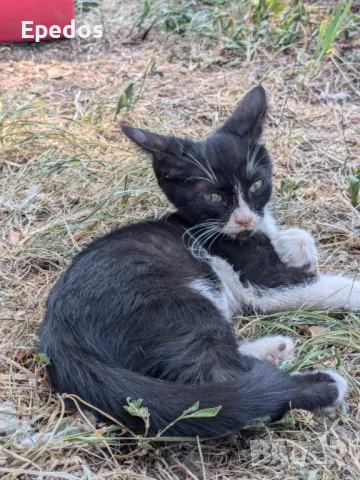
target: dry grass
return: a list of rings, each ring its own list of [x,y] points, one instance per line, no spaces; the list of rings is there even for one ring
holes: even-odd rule
[[[294,61],[293,52],[262,52],[249,63],[221,50],[217,41],[191,36],[169,36],[159,42],[159,34],[151,32],[143,43],[136,28],[130,36],[132,18],[137,18],[142,4],[103,1],[103,18],[107,23],[107,40],[100,42],[67,42],[28,47],[0,47],[0,85],[3,92],[0,98],[0,195],[1,249],[0,306],[0,473],[7,479],[55,478],[80,479],[236,479],[359,478],[360,318],[356,315],[320,315],[303,313],[236,319],[237,332],[244,337],[284,331],[298,340],[297,357],[288,368],[335,366],[352,382],[349,406],[330,415],[295,412],[280,424],[247,430],[237,437],[212,441],[177,441],[158,443],[133,438],[132,442],[121,440],[121,428],[94,425],[92,419],[66,412],[63,399],[49,392],[42,363],[34,360],[36,332],[42,320],[44,304],[50,286],[81,246],[95,236],[128,222],[164,211],[168,206],[156,185],[149,162],[119,133],[118,120],[157,130],[201,138],[222,122],[248,88],[260,82],[266,86],[272,107],[265,138],[276,163],[274,209],[285,224],[303,226],[315,235],[320,251],[320,269],[359,273],[360,235],[360,210],[350,204],[346,176],[360,167],[360,87],[359,62],[341,60],[336,51],[318,67]],[[135,92],[139,93],[144,79],[144,89],[134,106],[114,120],[117,100],[131,81],[135,81]],[[256,438],[265,441],[265,455],[257,454]],[[3,426],[10,417],[1,413],[4,409],[12,413],[13,428]],[[325,93],[344,93],[346,98],[337,102]],[[86,16],[96,23],[95,11]]]

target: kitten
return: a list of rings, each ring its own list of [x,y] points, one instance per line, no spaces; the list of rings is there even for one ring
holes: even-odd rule
[[[306,409],[331,406],[343,400],[347,391],[347,382],[334,371],[320,371],[291,376],[276,368],[274,361],[291,357],[293,347],[291,340],[281,337],[268,337],[238,346],[231,322],[233,314],[253,309],[263,313],[312,307],[319,309],[360,309],[360,284],[347,277],[315,274],[316,249],[312,236],[297,228],[279,229],[267,208],[272,189],[270,156],[260,142],[267,106],[265,90],[258,86],[247,94],[224,125],[207,139],[200,141],[164,136],[126,126],[122,130],[141,147],[152,154],[153,166],[159,185],[176,208],[176,212],[163,219],[145,221],[126,226],[95,240],[77,255],[52,288],[48,298],[45,319],[40,330],[40,347],[50,358],[49,377],[54,388],[61,392],[76,394],[99,409],[117,418],[136,431],[141,431],[143,422],[125,411],[126,398],[143,399],[143,405],[149,408],[152,432],[158,432],[198,400],[201,408],[223,406],[216,417],[184,420],[175,424],[168,434],[211,437],[238,430],[255,419],[267,415],[277,419],[292,407]]]

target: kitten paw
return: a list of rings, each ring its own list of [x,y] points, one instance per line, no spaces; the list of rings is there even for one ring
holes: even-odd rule
[[[349,280],[348,278],[349,282],[348,288],[350,291],[347,298],[345,296],[345,302],[344,309],[348,309],[348,310],[353,312],[353,311],[357,312],[360,311],[360,281],[350,277]]]
[[[304,268],[309,272],[317,263],[317,251],[314,239],[311,234],[304,230],[299,228],[288,228],[290,229],[280,230],[272,240],[272,243],[281,261],[289,267]]]
[[[340,404],[344,402],[347,395],[349,389],[347,380],[341,375],[337,371],[328,369],[329,370],[316,370],[309,372],[296,372],[291,375],[298,376],[306,381],[306,385],[304,385],[304,389],[313,383],[315,384],[319,384],[327,382],[329,386],[335,384],[337,391],[337,395],[332,402],[330,406],[334,406]]]
[[[335,404],[339,404],[343,403],[347,395],[349,389],[347,380],[335,370],[329,370],[331,369],[327,370],[321,370],[321,372],[326,374],[330,376],[333,380],[336,385],[337,388],[339,393],[337,398],[335,402]]]
[[[291,338],[280,336],[270,336],[257,339],[240,345],[239,350],[241,354],[250,356],[276,364],[278,360],[284,361],[293,357],[294,351],[294,343]]]

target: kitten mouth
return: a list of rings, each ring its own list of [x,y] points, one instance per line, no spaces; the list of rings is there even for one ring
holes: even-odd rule
[[[236,234],[236,238],[241,239],[250,237],[254,233],[254,229],[250,229],[252,230],[247,230],[241,231]]]
[[[249,229],[247,230],[240,230],[228,231],[224,234],[227,236],[233,239],[244,239],[249,237],[252,235],[253,235],[255,229]]]

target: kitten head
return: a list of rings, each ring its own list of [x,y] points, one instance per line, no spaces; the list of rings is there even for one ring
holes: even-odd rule
[[[153,167],[159,184],[168,198],[177,208],[178,212],[188,223],[210,225],[218,232],[234,238],[248,234],[256,230],[264,217],[264,208],[270,199],[272,188],[272,169],[271,160],[264,146],[260,143],[267,107],[266,95],[263,87],[259,86],[248,92],[232,114],[218,130],[204,140],[197,141],[186,138],[160,135],[144,130],[127,126],[122,127],[124,133],[145,150],[151,153],[153,158]]]

